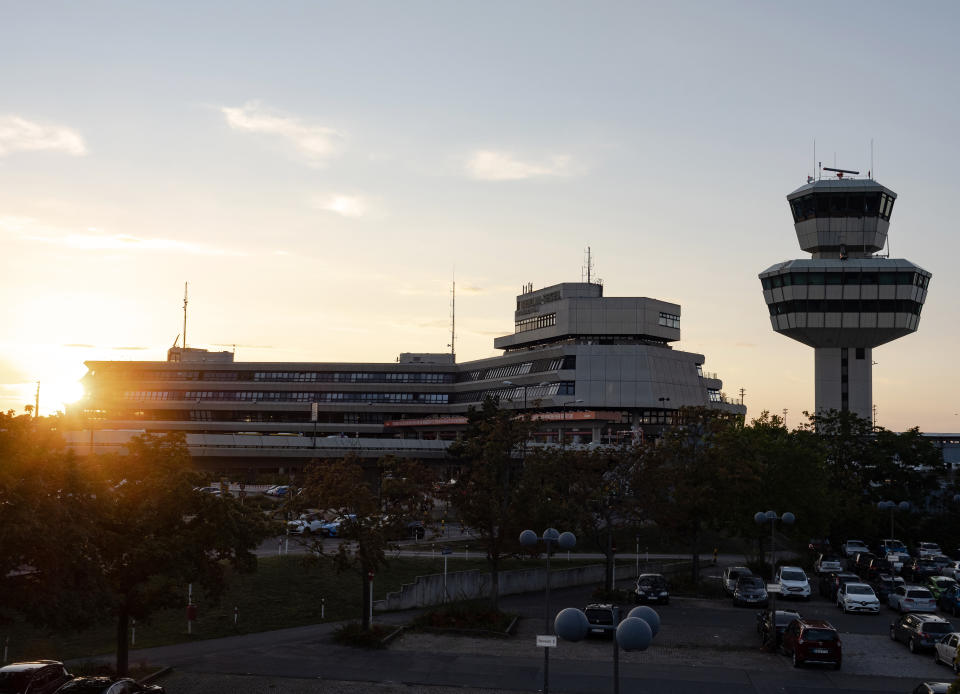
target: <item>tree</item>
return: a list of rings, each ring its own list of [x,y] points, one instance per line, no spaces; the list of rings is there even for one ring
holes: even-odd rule
[[[393,538],[402,536],[409,523],[427,518],[433,502],[428,493],[431,479],[428,471],[416,461],[387,457],[377,463],[377,484],[372,484],[366,477],[359,458],[352,456],[346,459],[308,467],[304,492],[305,500],[320,508],[333,510],[342,519],[336,536],[342,539],[332,551],[332,558],[338,571],[353,571],[358,574],[362,587],[362,629],[367,632],[371,626],[369,617],[372,598],[368,576],[387,563],[385,551]],[[323,542],[318,540],[311,544],[312,550],[321,556],[325,554]]]
[[[128,670],[128,628],[130,619],[144,620],[161,608],[184,605],[187,583],[196,583],[215,599],[224,587],[226,565],[248,572],[256,568],[255,548],[271,533],[270,525],[259,512],[228,497],[214,497],[194,490],[200,480],[192,465],[183,434],[132,438],[126,455],[105,456],[92,464],[96,466],[98,488],[96,498],[91,560],[102,574],[107,611],[116,619],[116,670],[122,676]]]
[[[448,452],[453,461],[460,466],[462,473],[449,494],[449,501],[462,523],[476,532],[485,551],[490,578],[490,606],[497,611],[499,603],[499,571],[504,554],[519,547],[518,538],[525,520],[531,516],[529,505],[534,499],[520,483],[523,464],[522,450],[531,430],[529,420],[514,417],[513,413],[501,409],[495,400],[486,398],[480,410],[471,409],[468,414],[468,426],[464,436],[452,445]],[[529,494],[524,499],[524,490]]]

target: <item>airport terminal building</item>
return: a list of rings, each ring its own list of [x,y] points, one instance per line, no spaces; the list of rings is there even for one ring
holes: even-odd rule
[[[442,460],[447,446],[466,428],[466,412],[492,396],[504,407],[530,415],[537,423],[533,442],[572,445],[617,444],[657,437],[682,406],[708,407],[743,416],[746,407],[725,397],[717,375],[704,371],[705,356],[673,349],[670,344],[680,339],[680,305],[644,297],[605,297],[599,282],[562,283],[534,291],[530,285],[517,297],[513,333],[494,339],[501,356],[457,364],[453,354],[401,354],[395,363],[238,362],[232,353],[172,347],[166,361],[90,361],[83,382],[86,396],[69,411],[84,428],[67,436],[77,453],[101,452],[121,446],[132,436],[144,432],[184,432],[196,462],[211,469],[297,469],[312,460],[354,454],[369,458],[390,454]]]

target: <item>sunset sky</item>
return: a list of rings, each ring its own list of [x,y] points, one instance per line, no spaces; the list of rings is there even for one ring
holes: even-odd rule
[[[457,360],[494,356],[493,337],[513,331],[514,297],[528,281],[536,287],[580,279],[584,248],[591,246],[606,296],[649,296],[682,304],[680,349],[702,353],[729,395],[745,389],[749,417],[786,408],[791,427],[813,406],[813,350],[772,332],[757,274],[778,261],[802,257],[784,196],[804,183],[817,160],[867,172],[873,159],[875,178],[899,193],[890,228],[890,251],[934,273],[918,333],[874,350],[877,424],[900,431],[960,432],[960,371],[949,361],[959,345],[956,186],[960,4],[953,2],[474,2],[23,2],[0,4],[0,364],[0,409],[24,410],[40,380],[42,414],[76,397],[87,359],[161,359],[182,329],[183,282],[190,282],[189,345],[237,351],[239,361],[393,361],[401,351],[448,351],[451,279],[457,277]]]

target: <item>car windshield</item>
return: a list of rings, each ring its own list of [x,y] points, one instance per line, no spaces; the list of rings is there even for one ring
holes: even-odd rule
[[[907,596],[911,598],[920,599],[932,599],[932,594],[928,590],[924,589],[913,590],[907,591]]]
[[[742,578],[738,581],[738,588],[763,588],[764,586],[763,582],[760,578],[751,576]]]
[[[10,671],[6,672],[0,672],[0,694],[18,694],[24,690],[28,682],[31,672],[27,671]]]
[[[873,595],[873,590],[869,586],[863,585],[847,585],[847,593],[852,594]]]
[[[837,634],[835,631],[828,629],[812,629],[814,628],[805,630],[803,638],[805,640],[822,641],[837,641]]]
[[[805,581],[807,576],[801,571],[783,571],[781,575],[783,580],[794,581]]]
[[[799,618],[799,615],[795,613],[783,612],[778,612],[776,616],[776,623],[778,627],[787,625],[794,620]]]
[[[657,589],[665,587],[665,579],[659,578],[643,578],[638,581],[638,586],[642,588],[653,589]]]

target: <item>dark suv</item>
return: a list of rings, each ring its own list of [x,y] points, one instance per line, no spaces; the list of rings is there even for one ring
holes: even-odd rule
[[[932,649],[943,636],[954,631],[951,623],[938,615],[923,613],[908,613],[891,623],[889,633],[891,640],[906,642],[910,652],[915,653],[922,649]]]
[[[765,610],[757,613],[757,622],[756,627],[761,639],[761,643],[771,651],[780,645],[784,631],[791,622],[803,618],[799,612],[791,610],[779,610],[775,612],[771,610]]]
[[[825,597],[832,602],[835,602],[839,588],[843,583],[850,582],[861,582],[860,576],[852,572],[845,571],[836,573],[832,572],[820,578],[818,586],[820,595]]]
[[[634,600],[636,604],[654,602],[664,604],[669,604],[670,597],[668,584],[664,576],[660,574],[641,574],[636,582],[634,590]]]
[[[783,635],[782,648],[786,654],[791,656],[795,668],[807,663],[823,663],[832,664],[835,669],[840,669],[842,660],[842,644],[837,630],[828,622],[821,620],[808,620],[800,618],[793,621],[789,624]]]
[[[603,627],[616,626],[614,622],[615,616],[615,607],[611,604],[594,603],[586,606],[584,612],[589,623],[589,628],[586,637],[613,638],[615,630],[602,628]]]
[[[38,661],[14,663],[0,668],[0,694],[50,694],[55,691],[63,684],[72,678],[60,661],[40,660]]]

